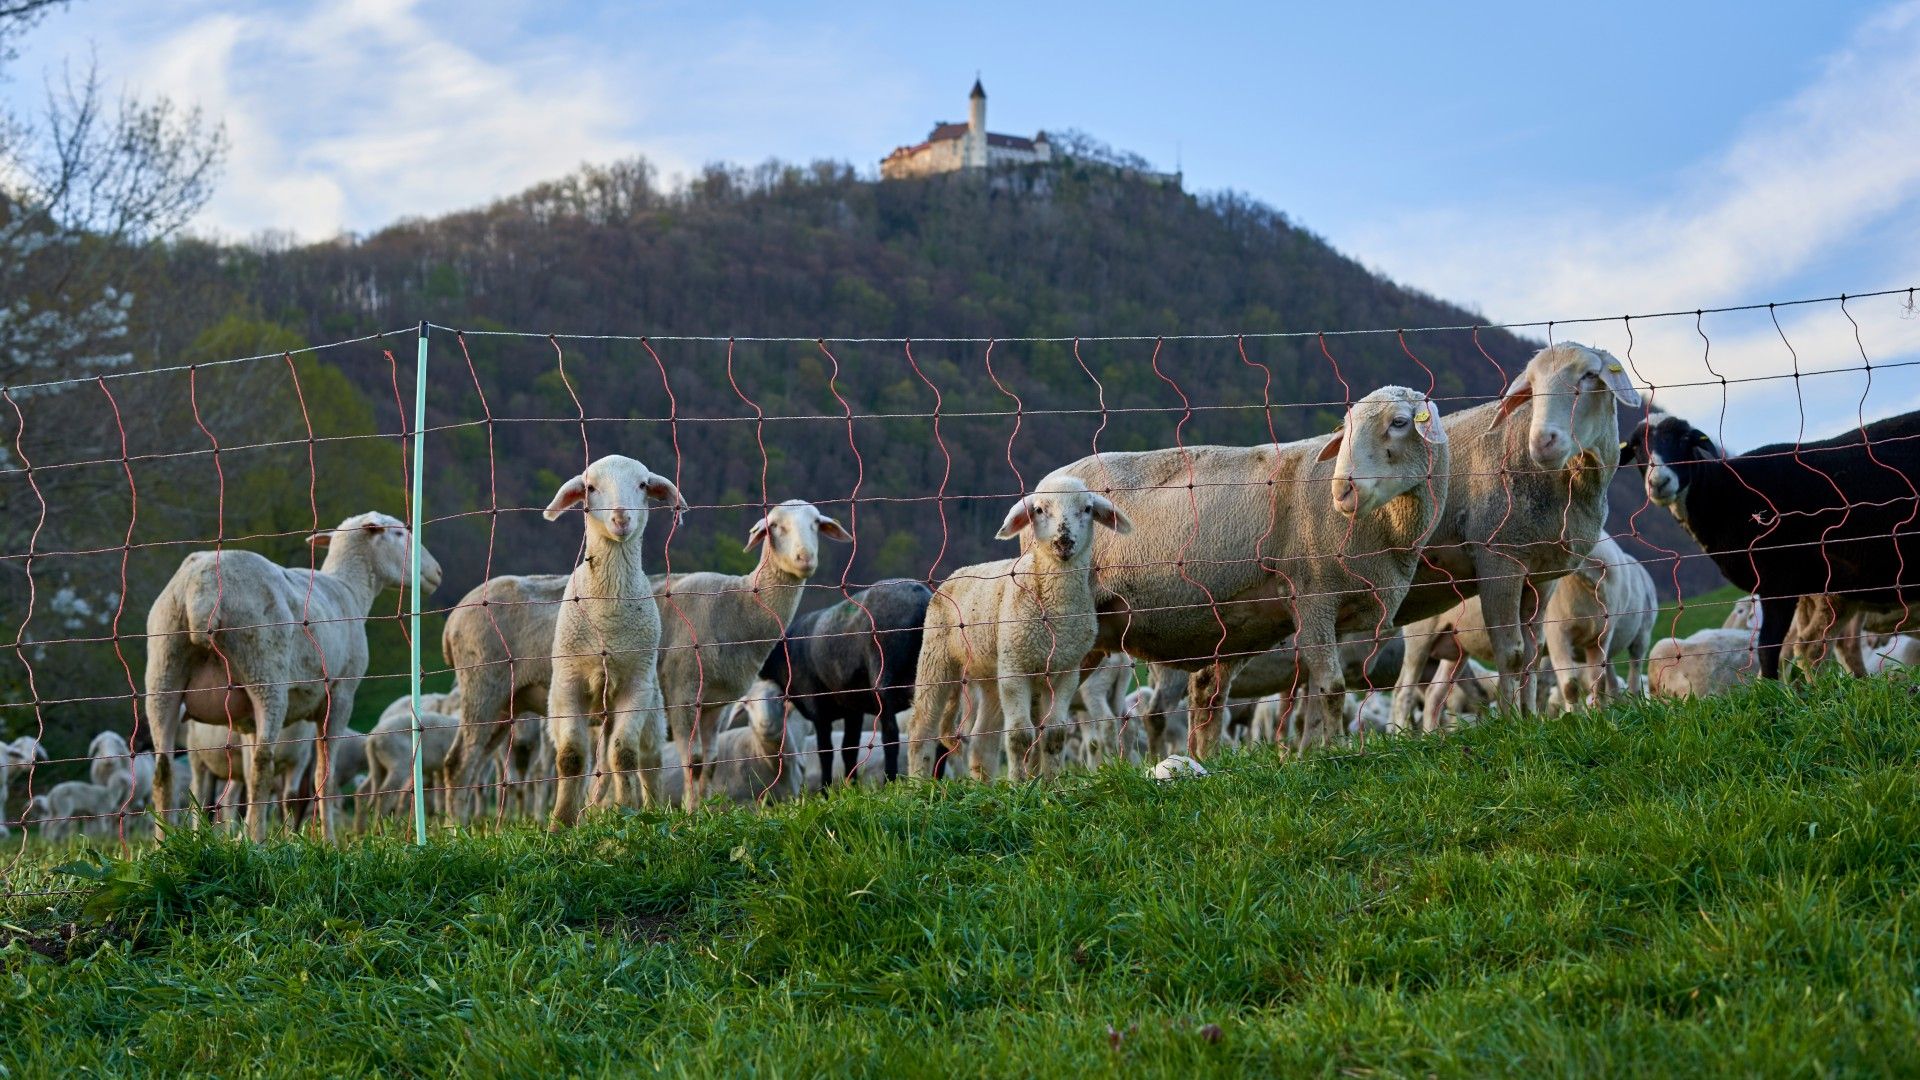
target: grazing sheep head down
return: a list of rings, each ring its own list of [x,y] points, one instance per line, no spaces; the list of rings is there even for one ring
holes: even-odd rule
[[[591,463],[584,472],[563,483],[544,512],[545,520],[555,521],[568,509],[578,504],[586,514],[589,533],[604,542],[619,544],[644,532],[651,506],[670,505],[677,521],[688,507],[674,483],[652,472],[638,460],[619,455],[608,455]]]
[[[852,542],[852,537],[836,519],[825,515],[807,501],[794,499],[786,501],[774,507],[751,527],[744,550],[750,551],[763,541],[767,546],[765,554],[775,568],[800,578],[811,577],[818,565],[819,538],[823,535],[841,542]]]
[[[361,559],[372,569],[377,586],[382,589],[401,586],[410,580],[410,535],[408,527],[397,519],[379,512],[368,512],[348,518],[333,530],[312,535],[308,541],[315,547],[327,550],[322,571],[334,570],[351,559]],[[443,569],[423,546],[421,550],[421,584],[423,595],[438,589]]]
[[[1132,530],[1131,520],[1107,498],[1091,491],[1081,478],[1069,475],[1050,475],[1042,481],[1033,493],[1023,497],[1008,513],[995,538],[1012,540],[1020,531],[1030,529],[1034,546],[1049,546],[1058,562],[1070,564],[1091,557],[1093,528],[1097,523],[1124,535]]]
[[[1318,460],[1335,459],[1332,482],[1333,504],[1341,514],[1350,518],[1369,514],[1430,478],[1436,454],[1435,447],[1448,441],[1437,407],[1422,392],[1399,386],[1387,386],[1374,391],[1351,406],[1342,428],[1322,450]]]
[[[1620,445],[1620,464],[1624,466],[1638,462],[1643,465],[1645,490],[1650,500],[1677,513],[1682,506],[1694,462],[1719,458],[1719,450],[1708,436],[1681,418],[1664,414],[1651,417],[1640,423]]]
[[[1528,451],[1535,465],[1548,470],[1559,470],[1581,452],[1611,445],[1615,432],[1616,404],[1638,408],[1641,400],[1622,364],[1608,352],[1568,342],[1541,349],[1507,388],[1493,424],[1497,424],[1523,402],[1534,403],[1528,435]]]

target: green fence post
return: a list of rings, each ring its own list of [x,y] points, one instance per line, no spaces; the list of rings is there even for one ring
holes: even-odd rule
[[[424,845],[426,841],[426,806],[423,773],[421,702],[422,667],[421,662],[421,583],[422,517],[428,357],[428,323],[423,320],[419,323],[416,374],[416,395],[414,415],[410,540],[410,674],[413,803],[416,844]]]

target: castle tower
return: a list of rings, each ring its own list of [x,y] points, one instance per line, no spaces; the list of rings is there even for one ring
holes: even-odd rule
[[[963,167],[974,168],[985,168],[988,163],[988,143],[986,121],[986,94],[978,76],[969,96],[969,116],[965,150],[963,157]]]

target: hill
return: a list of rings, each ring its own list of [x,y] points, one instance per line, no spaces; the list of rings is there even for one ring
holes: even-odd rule
[[[1137,342],[956,342],[818,347],[810,342],[563,342],[564,374],[548,341],[470,337],[465,358],[451,339],[436,341],[433,423],[450,429],[428,455],[461,479],[434,492],[434,516],[486,510],[486,442],[478,426],[491,410],[493,475],[503,506],[539,506],[585,454],[578,425],[529,421],[611,418],[585,430],[591,454],[617,449],[684,476],[692,502],[724,512],[695,516],[673,542],[683,567],[741,567],[737,543],[763,500],[880,498],[858,513],[883,541],[865,544],[846,571],[853,582],[893,575],[932,577],[999,551],[981,528],[1030,479],[1098,444],[1112,449],[1302,437],[1335,425],[1341,403],[1387,381],[1428,387],[1454,408],[1493,395],[1537,344],[1498,331],[1271,339],[1162,342],[1180,335],[1475,325],[1480,316],[1378,277],[1276,211],[1233,194],[1197,196],[1084,163],[874,184],[836,165],[711,170],[680,191],[661,190],[643,162],[583,172],[472,213],[399,225],[359,242],[222,256],[252,303],[319,341],[404,325],[423,316],[448,327],[585,334],[973,338],[1144,336]],[[495,546],[549,570],[571,556],[525,511],[498,516]],[[473,517],[435,530],[451,582],[470,583],[485,561],[487,530]],[[1665,514],[1643,514],[1637,526],[1660,546],[1692,550]],[[356,375],[382,409],[393,397],[390,365],[371,361]],[[945,530],[924,500],[944,489],[955,512]],[[1718,582],[1700,559],[1681,578],[1691,588]],[[928,417],[939,404],[945,448],[959,452],[950,469]]]
[[[740,571],[751,563],[741,544],[764,503],[807,497],[858,528],[860,545],[826,552],[816,604],[850,584],[896,575],[938,580],[959,565],[1005,554],[991,537],[1009,502],[1036,477],[1091,450],[1290,439],[1331,430],[1346,402],[1385,382],[1431,388],[1448,409],[1487,399],[1538,345],[1501,331],[1270,337],[1278,332],[1476,325],[1481,317],[1371,273],[1277,211],[1233,194],[1195,195],[1086,163],[876,184],[837,164],[710,170],[680,188],[663,188],[643,161],[585,170],[481,209],[316,245],[178,243],[153,251],[124,287],[135,295],[128,340],[141,367],[199,366],[26,400],[23,444],[38,485],[0,469],[0,545],[8,555],[0,598],[24,611],[30,583],[41,599],[5,681],[8,701],[63,703],[5,716],[4,734],[46,728],[68,753],[78,732],[127,727],[142,657],[112,650],[113,630],[131,631],[184,551],[220,540],[301,564],[306,533],[369,507],[402,513],[402,416],[411,416],[413,324],[423,317],[467,334],[433,333],[426,540],[447,571],[435,603],[448,606],[489,573],[564,571],[577,554],[578,526],[548,526],[537,512],[589,456],[622,451],[676,477],[696,509],[677,530],[650,530],[651,566]],[[1694,550],[1664,511],[1648,512],[1630,476],[1615,487],[1614,526],[1670,549]],[[360,696],[361,723],[400,691],[401,632],[391,621],[375,626],[376,680]],[[1701,592],[1719,583],[1710,563],[1687,561],[1679,582]],[[399,328],[390,338],[281,357],[282,352]],[[814,343],[812,337],[914,337],[918,342]]]
[[[1502,719],[1449,736],[1374,742],[1366,754],[1227,754],[1205,779],[1161,786],[1123,768],[1024,787],[910,783],[756,811],[608,816],[555,837],[529,830],[435,838],[423,851],[397,840],[263,845],[185,833],[131,862],[80,868],[83,878],[19,872],[17,888],[82,887],[82,896],[19,900],[0,910],[0,964],[10,988],[0,1019],[0,1066],[21,1075],[77,1072],[424,1074],[673,1071],[696,1075],[957,1075],[1340,1073],[1351,1075],[1900,1075],[1920,1069],[1920,1020],[1914,995],[1920,847],[1911,681],[1837,679],[1800,692],[1771,683],[1705,702],[1632,703],[1551,720]]]

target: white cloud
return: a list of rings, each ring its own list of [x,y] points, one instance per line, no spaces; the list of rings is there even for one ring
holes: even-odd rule
[[[419,15],[412,0],[358,0],[295,13],[272,8],[207,13],[166,36],[130,74],[134,88],[198,104],[227,124],[233,151],[221,186],[200,222],[203,229],[242,236],[269,227],[313,240],[347,228],[365,229],[406,214],[430,214],[477,205],[590,160],[604,160],[637,151],[639,145],[624,132],[634,112],[601,78],[566,64],[566,56],[533,48],[516,51],[510,64],[492,62],[453,42]]]
[[[1668,197],[1651,205],[1596,205],[1547,196],[1527,207],[1468,205],[1384,217],[1355,241],[1369,261],[1442,296],[1471,297],[1494,319],[1528,319],[1701,308],[1920,282],[1920,258],[1901,219],[1920,206],[1920,4],[1908,0],[1865,22],[1801,93],[1754,116],[1729,146],[1677,174]],[[1735,380],[1791,372],[1792,355],[1762,314],[1707,317],[1713,367]],[[1713,381],[1691,318],[1645,322],[1635,328],[1640,370],[1658,383]],[[1725,421],[1735,445],[1791,435],[1800,410],[1788,382],[1738,385]],[[1835,304],[1821,309],[1784,309],[1780,320],[1804,367],[1861,366],[1851,332]],[[1884,301],[1857,306],[1875,363],[1920,358],[1920,320],[1901,317],[1900,304]],[[1853,417],[1857,392],[1848,397],[1838,376],[1804,382],[1809,431],[1832,430]],[[1920,395],[1920,378],[1906,371],[1886,371],[1867,407],[1870,419]],[[1719,412],[1721,391],[1716,386],[1675,389],[1662,395],[1674,408]],[[1565,156],[1568,189],[1591,201],[1592,189],[1580,181],[1581,153]],[[1609,327],[1577,327],[1560,335],[1624,342],[1624,333]]]

